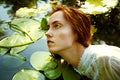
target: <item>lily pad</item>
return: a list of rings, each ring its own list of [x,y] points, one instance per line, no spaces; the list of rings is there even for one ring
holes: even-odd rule
[[[4,55],[9,49],[10,48],[0,48],[0,55]]]
[[[15,32],[11,35],[10,36],[5,38],[0,41],[0,47],[16,47],[21,46],[32,43],[41,38],[42,38],[43,34],[44,36],[44,31],[41,30],[40,26],[40,22],[39,22],[35,20],[23,18],[18,18],[20,19],[13,19],[15,20],[11,21],[10,26],[11,24],[11,29],[15,31],[17,32]]]
[[[17,72],[14,76],[12,80],[45,80],[45,78],[43,74],[38,71],[31,69],[21,69],[21,70]]]
[[[22,18],[18,18],[20,19],[14,19],[11,23],[11,27],[13,30],[17,30],[23,32],[24,33],[32,39],[30,40],[33,40],[34,41],[38,39],[43,35],[41,29],[40,22],[37,21],[32,19]]]
[[[61,66],[58,66],[57,68],[44,71],[45,76],[50,79],[52,80],[56,79],[61,76],[62,71],[61,70]]]
[[[84,12],[88,14],[101,14],[111,10],[111,8],[113,8],[118,4],[118,0],[86,0],[84,5],[82,5],[80,9]]]
[[[16,47],[21,46],[32,43],[32,42],[28,36],[22,34],[16,33],[15,33],[10,36],[5,38],[0,41],[0,47]]]
[[[26,46],[15,47],[11,48],[10,53],[11,54],[16,54],[22,51],[28,47],[28,45],[24,45]]]
[[[45,51],[39,51],[41,52],[37,52],[33,53],[30,59],[30,62],[33,67],[38,70],[44,70],[42,71],[55,68],[57,65],[57,64],[52,58],[50,55],[50,53]]]

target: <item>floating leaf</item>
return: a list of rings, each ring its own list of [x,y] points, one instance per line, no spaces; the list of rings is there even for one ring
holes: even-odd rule
[[[72,68],[73,67],[69,65],[62,59],[56,59],[49,55],[51,54],[49,52],[45,52],[43,51],[41,52],[37,52],[33,53],[30,59],[30,62],[34,68],[43,72],[48,79],[53,80],[58,78],[61,77],[61,73],[63,78],[65,80],[80,80],[80,75]]]
[[[16,19],[11,22],[11,28],[16,31],[18,31],[14,33],[10,36],[5,38],[0,41],[0,47],[16,47],[21,46],[32,43],[39,39],[40,38],[44,35],[44,31],[41,31],[40,27],[40,23],[37,21],[31,19],[19,18],[21,19]]]
[[[14,19],[11,23],[11,28],[14,30],[20,31],[27,35],[28,36],[29,36],[32,41],[36,41],[38,39],[42,36],[43,36],[43,31],[41,31],[40,22],[37,21],[32,19],[22,18],[18,18],[20,19]]]
[[[38,70],[46,70],[55,68],[57,65],[58,64],[54,62],[56,61],[53,61],[52,57],[51,57],[49,52],[41,51],[42,52],[37,52],[33,53],[30,59],[30,62],[33,67]]]
[[[93,6],[98,6],[103,4],[102,0],[86,0],[86,2],[90,2],[88,3],[95,5]]]
[[[28,47],[28,45],[24,45],[26,46],[15,47],[11,48],[10,53],[11,54],[16,54],[22,51]]]
[[[24,7],[25,8],[21,8],[16,11],[16,16],[21,17],[29,18],[30,17],[34,17],[38,15],[38,10],[37,9]]]
[[[38,71],[30,69],[21,69],[21,70],[17,72],[14,76],[12,80],[45,80],[45,78],[43,74]]]
[[[10,48],[0,48],[0,55],[2,55],[6,53],[9,49]]]
[[[0,41],[0,47],[16,47],[21,46],[32,43],[32,42],[28,36],[22,34],[16,33],[14,33],[10,36],[5,38]]]
[[[82,5],[80,9],[84,12],[88,14],[101,14],[106,12],[110,10],[112,9],[110,8],[113,8],[117,5],[118,1],[119,0],[86,0],[84,5]]]
[[[57,68],[44,71],[45,76],[48,78],[53,80],[54,79],[58,79],[56,78],[60,77],[61,73],[62,73],[61,68],[61,66],[58,66]]]

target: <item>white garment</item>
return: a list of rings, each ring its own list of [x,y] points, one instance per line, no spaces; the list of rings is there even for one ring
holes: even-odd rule
[[[85,49],[84,53],[81,58],[77,68],[77,70],[80,74],[85,75],[89,78],[91,78],[93,80],[120,80],[120,48],[114,46],[102,45],[90,45],[89,47]]]

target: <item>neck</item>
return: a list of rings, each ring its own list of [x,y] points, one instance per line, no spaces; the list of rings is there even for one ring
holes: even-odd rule
[[[74,46],[71,47],[71,48],[64,50],[57,55],[59,55],[66,61],[73,66],[76,67],[78,66],[80,59],[84,51],[85,47],[79,44],[80,45]]]

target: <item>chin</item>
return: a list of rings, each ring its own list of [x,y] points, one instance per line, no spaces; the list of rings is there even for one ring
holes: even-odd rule
[[[55,54],[57,52],[54,50],[49,49],[49,51],[51,54]]]
[[[50,49],[49,47],[49,52],[52,54],[59,54],[61,50],[60,48],[54,48],[56,47],[53,48],[52,46]]]

